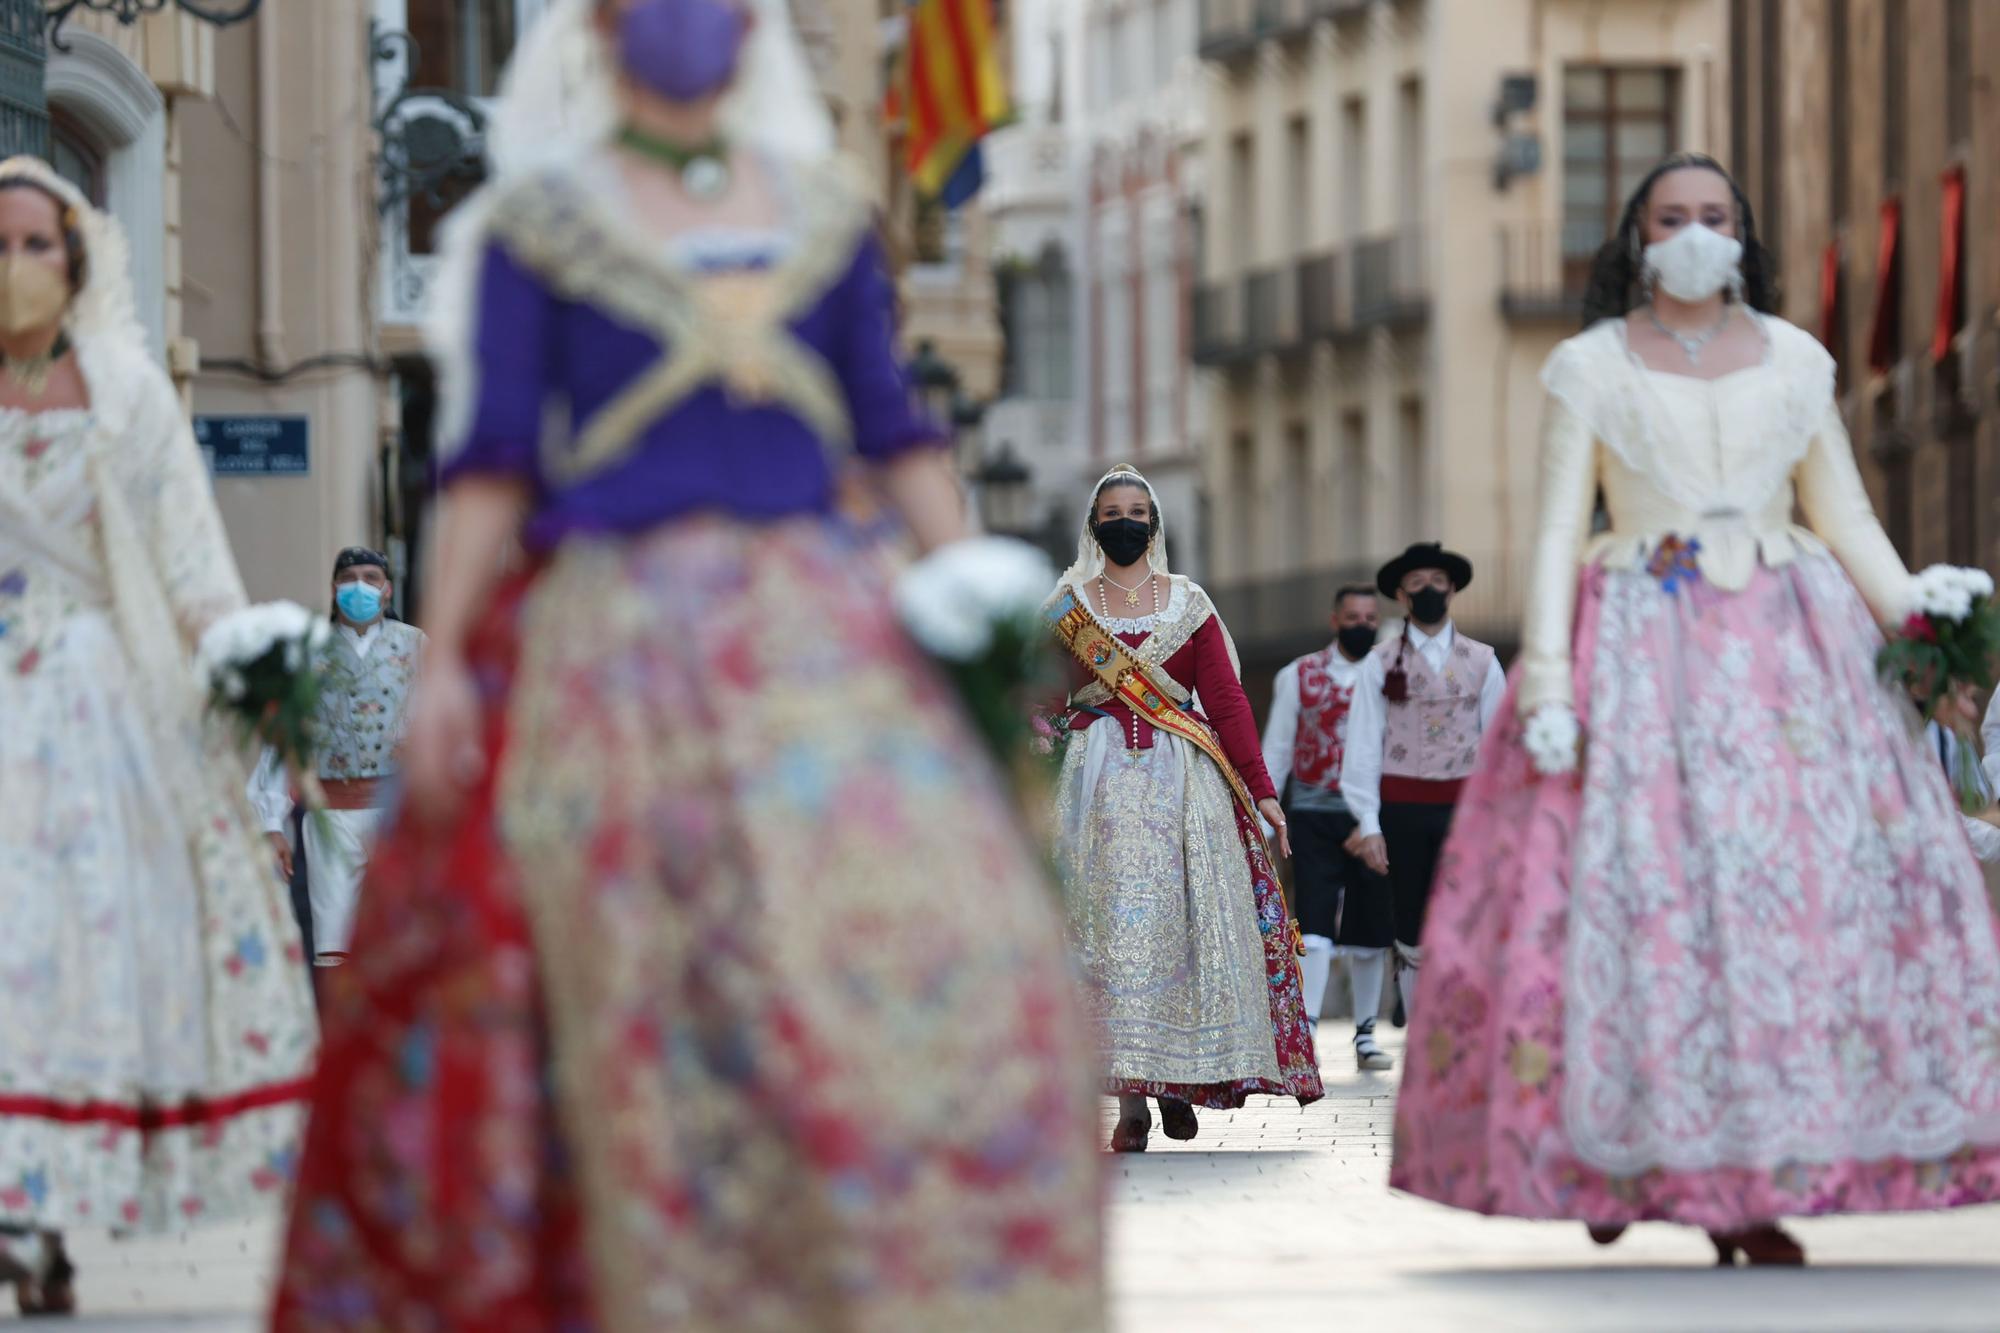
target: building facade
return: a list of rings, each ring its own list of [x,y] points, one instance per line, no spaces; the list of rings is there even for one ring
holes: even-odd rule
[[[1842,403],[1878,512],[1899,549],[1913,566],[1945,561],[2000,569],[2000,231],[2000,82],[2000,6],[1969,0],[1732,0],[1730,26],[1736,130],[1731,149],[1780,264],[1786,317],[1819,334],[1839,362]]]
[[[1177,571],[1206,579],[1212,568],[1201,460],[1207,402],[1192,366],[1189,295],[1203,223],[1205,77],[1196,47],[1203,0],[1073,0],[1068,9],[1066,85],[1077,90],[1070,118],[1079,240],[1077,280],[1077,432],[1089,447],[1075,484],[1084,489],[1112,465],[1129,462],[1144,471],[1156,489],[1167,525],[1170,557]]]
[[[1214,406],[1202,446],[1214,531],[1211,587],[1236,635],[1254,693],[1287,658],[1322,642],[1331,594],[1414,540],[1442,539],[1474,559],[1478,576],[1457,609],[1469,631],[1506,647],[1515,639],[1535,519],[1533,488],[1542,397],[1536,375],[1555,343],[1577,329],[1587,265],[1638,178],[1666,152],[1728,143],[1727,0],[1208,0],[1198,35],[1211,89],[1203,153],[1208,184],[1192,345]]]

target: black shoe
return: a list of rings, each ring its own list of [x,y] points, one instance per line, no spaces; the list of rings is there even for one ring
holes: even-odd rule
[[[1406,1028],[1406,1013],[1399,989],[1390,1020],[1394,1028],[1401,1029]]]

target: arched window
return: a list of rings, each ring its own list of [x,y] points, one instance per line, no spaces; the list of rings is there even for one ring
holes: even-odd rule
[[[93,205],[102,208],[107,203],[105,156],[93,138],[75,119],[57,108],[51,115],[50,161],[58,174],[81,190]]]

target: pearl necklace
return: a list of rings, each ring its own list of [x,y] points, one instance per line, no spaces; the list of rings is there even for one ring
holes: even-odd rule
[[[1140,604],[1139,589],[1145,586],[1145,582],[1129,587],[1107,577],[1102,571],[1099,576],[1100,588],[1100,599],[1108,617],[1112,614],[1107,585],[1117,587],[1124,592],[1125,606],[1137,608]],[[1157,580],[1150,572],[1146,580],[1151,582],[1153,614],[1156,618],[1160,613],[1159,585]]]
[[[1146,578],[1153,578],[1150,573],[1133,584],[1129,588],[1114,578],[1110,578],[1101,572],[1098,576],[1098,592],[1104,592],[1103,583],[1108,582],[1126,595],[1126,606],[1138,606],[1138,591],[1146,585]],[[1160,614],[1160,582],[1155,579],[1152,588],[1152,614]],[[1104,596],[1104,612],[1110,615],[1110,593]]]

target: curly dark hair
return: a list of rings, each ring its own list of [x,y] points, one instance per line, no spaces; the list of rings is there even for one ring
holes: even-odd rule
[[[1103,493],[1108,490],[1122,486],[1130,486],[1147,492],[1149,499],[1149,528],[1152,535],[1157,538],[1161,530],[1163,521],[1159,505],[1150,485],[1137,470],[1129,465],[1121,464],[1103,478],[1092,494],[1087,523],[1094,530],[1097,519],[1097,509]]]
[[[1595,256],[1583,301],[1583,325],[1587,328],[1604,319],[1621,317],[1644,302],[1642,263],[1642,215],[1656,182],[1670,172],[1692,168],[1712,171],[1727,183],[1737,208],[1737,237],[1743,244],[1742,270],[1744,303],[1762,313],[1776,313],[1779,299],[1773,259],[1757,235],[1753,210],[1743,190],[1717,160],[1703,153],[1683,152],[1666,157],[1645,176],[1627,202],[1617,228]]]
[[[80,291],[88,277],[88,257],[80,229],[77,225],[71,205],[58,194],[36,180],[15,176],[0,178],[0,190],[20,190],[31,191],[49,200],[55,207],[66,251],[67,278],[72,293]]]

